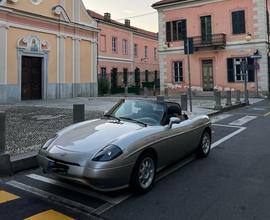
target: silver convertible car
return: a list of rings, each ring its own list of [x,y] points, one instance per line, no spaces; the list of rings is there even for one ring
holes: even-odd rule
[[[149,191],[153,185],[156,173],[167,166],[180,160],[195,151],[199,157],[206,157],[209,153],[211,146],[211,124],[208,116],[201,116],[188,119],[187,115],[182,114],[181,108],[179,104],[171,102],[164,102],[144,100],[121,100],[109,111],[101,118],[72,125],[60,131],[41,148],[38,155],[38,161],[44,172],[52,173],[60,177],[82,182],[99,191],[109,191],[121,189],[129,186],[138,192],[143,193]]]

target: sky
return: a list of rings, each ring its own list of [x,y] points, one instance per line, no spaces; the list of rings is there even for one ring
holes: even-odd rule
[[[87,9],[89,9],[103,15],[106,12],[112,13],[111,14],[112,19],[117,20],[120,22],[124,22],[124,20],[120,20],[126,18],[131,20],[131,25],[137,27],[142,28],[149,31],[158,32],[158,19],[157,12],[150,6],[159,0],[134,0],[130,1],[126,0],[83,0],[84,3]]]

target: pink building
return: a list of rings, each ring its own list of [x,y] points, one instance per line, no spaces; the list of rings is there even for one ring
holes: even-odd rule
[[[98,38],[98,71],[99,77],[106,77],[111,83],[111,87],[124,88],[125,84],[130,87],[136,85],[136,82],[141,85],[143,81],[150,82],[159,80],[159,70],[158,47],[158,34],[144,30],[131,26],[129,20],[125,20],[124,24],[111,19],[111,15],[107,12],[103,16],[92,11],[87,11],[98,23],[98,27],[100,31]]]
[[[244,79],[247,74],[248,88],[251,92],[269,95],[269,19],[267,19],[269,4],[267,0],[177,0],[164,0],[156,3],[151,6],[158,11],[159,17],[159,49],[160,69],[161,91],[168,87],[170,92],[174,92],[187,89],[188,81],[188,64],[187,57],[184,53],[184,40],[187,36],[193,38],[194,48],[194,52],[191,56],[191,81],[193,90],[206,91],[211,91],[215,89],[224,90],[244,90]],[[247,70],[240,66],[246,63]]]

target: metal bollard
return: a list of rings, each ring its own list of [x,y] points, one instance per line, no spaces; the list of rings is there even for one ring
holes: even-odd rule
[[[241,95],[240,90],[236,90],[235,93],[236,100],[235,104],[241,104],[241,100],[240,99]]]
[[[4,154],[6,149],[5,148],[6,132],[5,125],[6,127],[6,116],[5,112],[0,112],[0,154]]]
[[[181,106],[182,110],[187,111],[188,109],[188,97],[185,93],[185,95],[181,95]]]
[[[232,97],[230,89],[229,91],[227,91],[225,92],[226,96],[226,106],[232,106],[232,103],[231,99]]]
[[[73,123],[77,123],[85,121],[85,105],[83,104],[74,104],[73,107]]]
[[[168,88],[165,88],[164,93],[165,93],[165,97],[168,97],[169,95],[169,93]]]
[[[125,86],[125,97],[129,96],[128,95],[128,86]]]
[[[245,90],[244,95],[244,103],[247,105],[249,105],[249,91],[247,90]]]
[[[165,97],[161,95],[157,96],[157,101],[162,102],[166,101],[165,100]]]
[[[156,96],[156,87],[154,83],[153,88],[153,95]]]
[[[215,105],[214,109],[217,110],[221,110],[222,109],[221,100],[221,92],[216,90],[214,92]]]
[[[148,95],[148,91],[147,87],[144,87],[144,97],[146,98]]]

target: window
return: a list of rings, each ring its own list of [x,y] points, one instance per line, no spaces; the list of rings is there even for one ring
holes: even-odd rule
[[[126,55],[128,54],[128,41],[124,39],[122,42],[122,53]]]
[[[102,79],[106,79],[107,78],[106,67],[101,67],[101,77]]]
[[[116,37],[112,37],[112,52],[116,53],[117,51],[117,38]]]
[[[129,85],[128,84],[128,69],[124,68],[123,71],[123,81],[125,86]]]
[[[184,40],[187,36],[187,29],[186,20],[184,19],[182,20],[178,20],[174,21],[166,22],[166,41],[169,42],[173,41]]]
[[[243,57],[245,58],[228,58],[227,61],[228,82],[243,82],[245,79],[245,72],[242,71],[241,64],[242,62],[246,62],[247,66],[246,74],[247,72],[247,78],[248,82],[253,82],[255,81],[254,66],[254,61],[253,59],[248,57],[249,58]]]
[[[147,70],[145,70],[145,82],[148,82],[149,80],[149,71]]]
[[[144,58],[147,58],[148,56],[148,47],[146,45],[144,48]]]
[[[232,12],[232,22],[233,34],[242,34],[246,33],[245,20],[245,11],[243,10],[239,11]]]
[[[177,62],[173,62],[173,75],[174,81],[175,83],[179,83],[183,81],[183,63],[180,61],[175,61]]]
[[[157,59],[157,48],[154,48],[154,59]]]
[[[138,57],[138,45],[136,44],[134,44],[134,56],[137,57]]]
[[[100,45],[101,51],[106,51],[106,36],[105,35],[101,35],[100,38]]]

